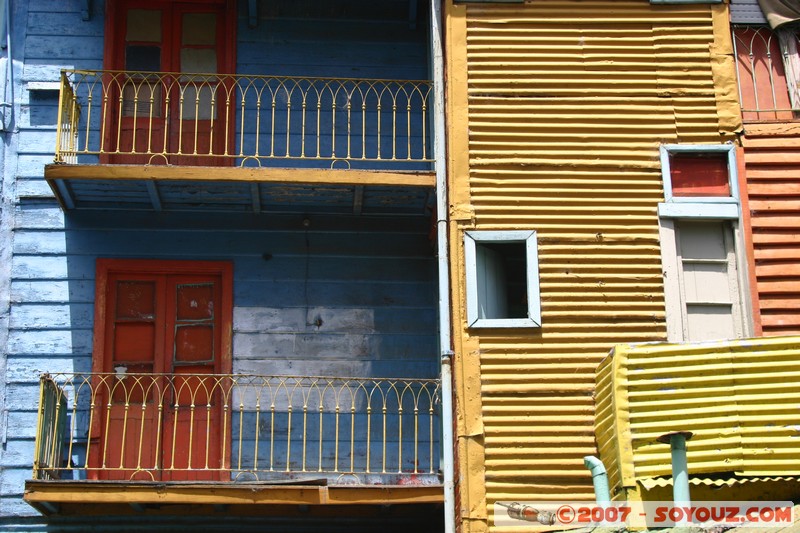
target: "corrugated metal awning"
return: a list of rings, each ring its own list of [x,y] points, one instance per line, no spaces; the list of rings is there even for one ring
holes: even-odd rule
[[[771,27],[776,28],[781,25],[800,20],[800,4],[795,0],[731,0],[730,10],[731,12],[731,22],[734,24],[769,24]]]
[[[732,475],[728,477],[712,477],[690,476],[689,483],[697,486],[701,485],[719,487],[740,485],[749,483],[764,482],[798,481],[800,477],[794,476],[782,476],[748,477]],[[647,478],[638,480],[641,485],[647,490],[657,487],[670,487],[674,484],[672,477],[658,477],[656,478]]]
[[[730,10],[731,14],[731,22],[734,24],[767,24],[767,21],[757,0],[731,0]]]

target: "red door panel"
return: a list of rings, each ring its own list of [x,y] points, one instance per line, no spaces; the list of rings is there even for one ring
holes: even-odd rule
[[[194,2],[172,2],[161,0],[119,0],[111,3],[108,15],[106,45],[106,69],[120,72],[107,75],[109,102],[105,107],[104,150],[110,152],[101,162],[124,164],[231,165],[234,159],[218,156],[232,151],[234,121],[231,82],[219,75],[233,73],[234,21],[232,2],[218,1]]]
[[[106,314],[108,333],[105,338],[105,352],[108,359],[107,371],[118,373],[121,377],[109,377],[97,385],[99,391],[98,398],[105,409],[101,418],[103,429],[98,444],[103,470],[98,476],[103,479],[124,480],[137,478],[138,471],[156,468],[158,454],[154,440],[149,437],[157,433],[157,398],[153,393],[152,379],[121,376],[125,374],[151,374],[159,371],[157,362],[160,358],[160,347],[163,343],[163,333],[158,330],[158,321],[163,312],[159,308],[157,294],[161,288],[157,278],[122,279],[116,276],[110,276],[106,295],[110,313]]]
[[[220,469],[222,464],[220,441],[221,415],[220,392],[216,386],[216,378],[207,375],[217,373],[220,345],[218,331],[217,311],[221,297],[220,284],[210,277],[169,277],[168,289],[175,297],[167,302],[170,319],[171,371],[173,375],[173,389],[172,409],[168,411],[165,421],[165,433],[171,437],[171,445],[165,449],[165,476],[171,480],[211,480],[220,478],[219,472],[204,469]]]
[[[191,263],[171,262],[165,264],[184,273],[114,273],[98,274],[98,294],[96,336],[95,370],[115,374],[95,380],[100,408],[93,426],[89,471],[93,479],[174,481],[185,480],[225,480],[229,474],[224,470],[230,458],[224,456],[222,442],[228,431],[222,419],[222,384],[216,375],[229,372],[230,270],[228,264],[217,273],[196,273],[191,271]]]

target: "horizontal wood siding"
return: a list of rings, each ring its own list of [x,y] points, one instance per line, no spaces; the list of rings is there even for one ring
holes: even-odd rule
[[[744,141],[745,164],[751,223],[756,282],[761,324],[764,335],[800,334],[800,317],[797,312],[800,301],[800,136],[788,134],[766,137],[745,136]]]
[[[180,217],[72,215],[65,220],[56,205],[23,203],[18,207],[11,280],[11,305],[8,356],[9,453],[4,455],[4,491],[19,498],[22,479],[29,478],[38,398],[38,374],[91,370],[95,261],[97,257],[214,260],[234,262],[234,307],[233,372],[287,375],[315,375],[435,378],[438,374],[435,322],[435,267],[428,236],[427,219],[375,219],[348,217],[310,217],[312,226],[306,231],[301,216],[208,216]]]
[[[494,501],[594,500],[591,478],[581,458],[595,453],[594,406],[595,368],[615,343],[665,340],[665,312],[656,205],[663,200],[658,146],[663,143],[717,143],[721,141],[710,50],[715,42],[713,11],[708,5],[656,6],[636,0],[526,2],[522,5],[469,5],[466,9],[466,103],[468,110],[469,181],[453,177],[453,193],[469,200],[455,210],[466,229],[533,229],[538,235],[542,315],[542,328],[517,330],[461,330],[466,345],[480,354],[481,421],[484,434],[485,474],[472,476],[471,484],[485,483],[486,516],[490,527],[492,514],[504,511]],[[473,498],[463,516],[481,521],[481,507]],[[473,352],[460,354],[469,366]]]
[[[437,377],[435,317],[435,266],[428,238],[428,217],[393,218],[311,217],[312,225],[306,233],[301,215],[228,215],[169,218],[146,213],[92,219],[74,215],[65,220],[43,178],[43,168],[54,158],[57,93],[47,88],[27,91],[30,82],[58,82],[61,68],[100,69],[103,65],[104,1],[93,0],[91,20],[81,20],[81,0],[13,2],[16,117],[17,132],[6,152],[4,189],[11,211],[0,245],[9,247],[14,229],[7,377],[8,441],[0,456],[0,530],[16,516],[39,514],[21,499],[24,480],[31,477],[39,372],[90,371],[94,290],[94,260],[98,257],[231,260],[234,264],[234,372]],[[238,71],[245,73],[313,76],[427,78],[426,10],[421,9],[414,29],[408,21],[408,1],[394,0],[370,7],[368,2],[285,2],[258,1],[259,21],[256,28],[248,28],[247,2],[238,1]]]

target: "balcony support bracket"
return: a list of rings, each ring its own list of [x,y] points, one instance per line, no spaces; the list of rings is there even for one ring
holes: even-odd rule
[[[162,205],[160,197],[158,192],[157,187],[155,182],[151,180],[145,182],[148,193],[154,210],[158,211],[162,211]]]

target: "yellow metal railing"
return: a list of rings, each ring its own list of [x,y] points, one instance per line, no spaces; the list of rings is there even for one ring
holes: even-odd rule
[[[153,163],[231,165],[258,165],[272,159],[335,161],[382,163],[431,162],[430,104],[431,83],[426,81],[315,78],[204,74],[70,70],[63,72],[56,154],[56,162],[75,163],[78,156],[98,156],[95,162],[142,164]]]
[[[342,477],[364,481],[371,477],[390,483],[411,483],[434,479],[438,471],[439,409],[439,380],[237,375],[92,373],[43,375],[33,479],[100,479],[162,481],[178,480],[249,481],[288,477]]]
[[[67,406],[66,399],[61,388],[47,376],[43,376],[40,383],[40,394],[37,429],[35,447],[34,470],[39,473],[39,479],[47,479],[58,476],[57,470],[60,465],[62,453],[62,446],[64,442],[67,416]]]

